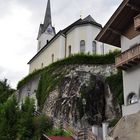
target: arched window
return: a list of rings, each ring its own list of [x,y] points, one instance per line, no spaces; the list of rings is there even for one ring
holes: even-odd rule
[[[43,62],[41,65],[41,68],[43,68]]]
[[[80,42],[80,52],[83,53],[85,52],[85,42],[86,41],[82,40]]]
[[[68,48],[68,53],[70,57],[71,54],[71,44]]]
[[[54,61],[54,54],[52,54],[52,64]]]
[[[93,54],[96,54],[96,41],[93,41],[92,44],[92,50]]]
[[[133,92],[132,92],[128,95],[127,100],[128,105],[133,104],[137,102],[138,102],[138,98],[136,94]]]

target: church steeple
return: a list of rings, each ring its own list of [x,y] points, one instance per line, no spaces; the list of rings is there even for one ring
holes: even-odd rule
[[[50,25],[52,25],[51,15],[51,11],[50,0],[48,0],[46,11],[44,21],[44,28],[46,28]]]
[[[40,24],[38,35],[37,40],[38,40],[38,44],[37,51],[41,50],[41,48],[42,48],[54,37],[55,33],[55,29],[52,25],[51,15],[51,11],[50,0],[48,0],[46,11],[45,15],[44,22],[43,24]]]

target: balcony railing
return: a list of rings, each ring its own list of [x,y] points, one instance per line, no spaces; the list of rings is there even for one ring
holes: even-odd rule
[[[140,14],[138,15],[134,18],[134,28],[139,31],[140,31]]]
[[[117,68],[121,69],[126,70],[134,66],[135,65],[139,64],[140,62],[140,44],[136,45],[133,47],[125,51],[116,57],[115,62]]]

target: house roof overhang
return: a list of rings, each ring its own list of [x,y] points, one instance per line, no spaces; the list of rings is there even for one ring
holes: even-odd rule
[[[121,47],[120,38],[122,34],[123,36],[124,31],[134,22],[133,18],[140,13],[140,0],[123,0],[123,1],[106,24],[98,35],[97,34],[96,40],[102,42],[119,47]]]

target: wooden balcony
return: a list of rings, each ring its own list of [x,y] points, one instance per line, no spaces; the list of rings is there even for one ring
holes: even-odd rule
[[[140,62],[140,44],[136,45],[133,47],[125,51],[116,57],[115,62],[117,68],[119,69],[126,70],[134,66],[135,65],[139,64]]]
[[[134,18],[134,28],[138,31],[140,31],[140,14],[138,15]]]

